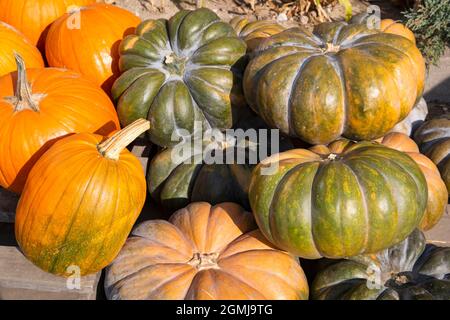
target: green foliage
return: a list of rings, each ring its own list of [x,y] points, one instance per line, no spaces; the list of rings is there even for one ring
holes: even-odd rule
[[[446,45],[450,43],[450,0],[424,0],[416,7],[403,12],[406,19],[406,24],[415,34],[418,46],[425,58],[428,64],[437,64],[440,58],[444,53]]]

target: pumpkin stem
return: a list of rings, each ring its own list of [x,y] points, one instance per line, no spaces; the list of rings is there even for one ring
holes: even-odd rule
[[[328,155],[328,159],[331,160],[335,160],[337,156],[336,154],[332,153]]]
[[[17,66],[17,79],[15,97],[15,112],[21,111],[25,109],[29,109],[39,113],[39,108],[37,103],[33,99],[29,82],[27,76],[25,63],[22,57],[19,54],[15,53],[14,54]]]
[[[326,46],[325,52],[332,52],[334,53],[339,52],[340,48],[340,46],[339,45],[335,45],[332,43],[327,43]]]
[[[143,133],[150,129],[150,121],[143,119],[138,119],[123,129],[115,133],[115,134],[98,145],[98,151],[106,158],[112,160],[119,160],[120,154],[126,147]]]

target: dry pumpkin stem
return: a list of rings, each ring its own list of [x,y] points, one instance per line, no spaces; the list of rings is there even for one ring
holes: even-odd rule
[[[27,76],[25,63],[22,57],[19,54],[15,53],[14,54],[17,66],[17,80],[15,96],[9,99],[15,106],[14,111],[17,112],[27,109],[29,109],[39,113],[39,109],[38,105],[33,97]],[[40,97],[37,99],[40,100]]]
[[[122,151],[132,142],[136,139],[143,133],[150,129],[150,121],[143,119],[138,119],[106,140],[98,145],[98,151],[106,158],[112,160],[118,160]]]

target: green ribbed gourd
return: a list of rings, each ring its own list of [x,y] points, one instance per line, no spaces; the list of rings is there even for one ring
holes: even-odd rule
[[[250,107],[270,126],[278,128],[285,134],[312,144],[327,144],[342,136],[354,140],[372,140],[381,137],[407,116],[423,93],[425,74],[425,62],[420,52],[412,42],[401,36],[381,32],[361,24],[347,24],[343,22],[331,22],[317,25],[312,32],[299,28],[292,28],[274,35],[260,43],[253,53],[244,75],[243,84],[244,93]]]
[[[341,258],[377,252],[403,241],[419,224],[424,214],[427,203],[428,192],[425,178],[419,167],[408,155],[376,143],[362,142],[353,144],[339,143],[329,146],[315,146],[313,150],[295,149],[271,156],[263,161],[254,169],[249,190],[249,196],[251,207],[259,227],[265,236],[278,247],[303,258],[314,259],[323,257],[334,258]],[[262,172],[267,166],[272,166],[272,171]]]
[[[146,20],[137,27],[135,34],[125,37],[120,46],[120,59],[119,64],[122,74],[116,81],[112,89],[112,95],[117,104],[117,109],[122,126],[126,125],[138,118],[147,118],[151,123],[149,137],[152,142],[161,146],[175,145],[182,137],[193,133],[196,128],[213,128],[226,129],[232,126],[236,111],[232,109],[234,78],[233,68],[239,68],[239,62],[246,52],[246,43],[238,38],[232,26],[222,20],[211,10],[203,8],[193,11],[182,10],[168,20]]]
[[[372,255],[363,255],[332,263],[319,272],[312,284],[312,299],[329,300],[450,300],[450,248],[431,245],[426,245],[425,237],[419,230],[415,230],[409,237],[399,244]]]

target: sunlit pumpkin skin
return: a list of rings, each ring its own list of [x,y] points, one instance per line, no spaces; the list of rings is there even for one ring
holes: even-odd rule
[[[348,24],[342,22],[320,24],[316,26],[313,33],[297,28],[286,30],[263,41],[257,49],[244,74],[244,92],[248,103],[270,126],[278,128],[284,133],[312,144],[327,144],[342,136],[354,140],[371,140],[381,137],[407,116],[422,94],[424,86],[425,64],[420,52],[412,42],[401,36],[379,32],[360,24]]]
[[[123,37],[134,32],[136,26],[140,23],[140,19],[130,12],[116,6],[99,3],[84,7],[80,11],[64,15],[53,23],[47,35],[46,48],[46,55],[49,65],[53,67],[64,67],[79,72],[104,89],[109,95],[112,84],[120,74],[118,65],[119,57],[119,44]],[[80,28],[72,26],[79,18]]]
[[[184,135],[193,133],[196,121],[206,128],[226,129],[231,127],[234,119],[231,103],[233,83],[233,73],[231,69],[245,54],[246,50],[245,42],[239,39],[231,26],[223,21],[213,12],[204,8],[193,11],[181,11],[168,20],[148,20],[139,25],[135,35],[128,36],[122,42],[120,48],[120,69],[123,73],[113,86],[112,94],[117,103],[118,114],[122,125],[126,125],[138,117],[148,118],[152,124],[149,134],[151,141],[161,146],[168,146],[177,143],[183,131]]]
[[[134,300],[249,300],[276,299],[303,300],[308,298],[308,285],[302,269],[297,259],[287,253],[274,248],[255,228],[252,215],[234,203],[224,203],[214,206],[204,202],[198,202],[176,212],[169,221],[157,220],[147,221],[137,226],[116,259],[107,269],[105,283],[106,294],[109,299]]]
[[[18,54],[22,57],[29,68],[44,68],[44,62],[38,49],[16,29],[9,25],[0,21],[0,76],[4,75],[17,70],[17,66],[14,57],[14,53]]]
[[[402,241],[418,226],[423,217],[427,203],[427,187],[425,177],[416,163],[407,155],[399,151],[371,142],[363,142],[347,146],[340,150],[330,149],[324,145],[313,147],[314,151],[303,149],[290,150],[270,157],[264,160],[254,169],[249,190],[250,203],[259,227],[265,236],[276,246],[303,258],[316,259],[321,257],[338,258],[379,251]],[[278,165],[278,169],[271,174],[262,175],[262,170],[269,165]]]
[[[389,133],[382,139],[381,143],[386,146],[407,153],[419,166],[427,181],[428,197],[427,207],[425,213],[419,226],[420,229],[425,231],[430,229],[438,223],[445,212],[448,199],[448,195],[446,185],[442,179],[438,169],[432,161],[424,155],[419,152],[419,148],[413,140],[406,135],[401,133]]]
[[[129,131],[129,126],[107,140],[101,135],[84,133],[72,135],[57,142],[39,159],[31,171],[17,208],[15,227],[16,238],[24,255],[32,262],[46,272],[66,276],[73,272],[69,267],[76,266],[82,275],[98,272],[113,260],[125,242],[144,204],[146,196],[145,175],[140,161],[124,147],[148,128],[148,121],[144,120],[144,127],[124,138],[120,135]]]
[[[261,43],[261,41],[271,36],[279,33],[285,30],[286,28],[274,21],[267,20],[251,21],[247,18],[236,16],[230,22],[231,26],[235,29],[239,37],[245,41],[247,45],[247,52],[250,53]]]
[[[433,119],[422,124],[416,131],[414,135],[414,139],[417,143],[422,153],[426,155],[436,164],[447,187],[448,192],[450,193],[450,120],[446,119]]]
[[[333,263],[318,273],[312,285],[311,292],[313,298],[321,300],[450,300],[450,248],[438,247],[431,245],[426,245],[425,237],[420,231],[416,230],[405,240],[399,244],[376,254],[359,256]]]
[[[408,116],[396,125],[390,132],[399,132],[411,136],[414,131],[424,122],[428,114],[428,107],[426,101],[422,97],[408,115]]]
[[[5,22],[13,26],[23,33],[32,43],[40,49],[44,51],[46,36],[49,28],[52,23],[61,16],[66,13],[71,9],[91,4],[96,2],[96,0],[0,0],[0,20]]]
[[[30,83],[23,87],[22,99],[18,99],[20,92],[14,91],[22,86],[18,84],[18,76],[16,72],[0,77],[0,186],[17,193],[21,192],[29,172],[33,165],[46,150],[58,139],[72,133],[89,132],[106,135],[118,129],[119,123],[114,107],[108,97],[102,90],[80,75],[68,70],[48,68],[41,68],[37,69],[27,69],[22,84]]]
[[[415,44],[416,44],[415,34],[407,27],[401,23],[391,19],[383,19],[379,20],[374,16],[370,14],[366,13],[362,13],[353,17],[350,21],[350,23],[355,23],[366,24],[370,28],[375,28],[378,26],[374,23],[380,22],[379,26],[379,30],[383,32],[388,33],[394,34],[402,36],[406,38]]]

